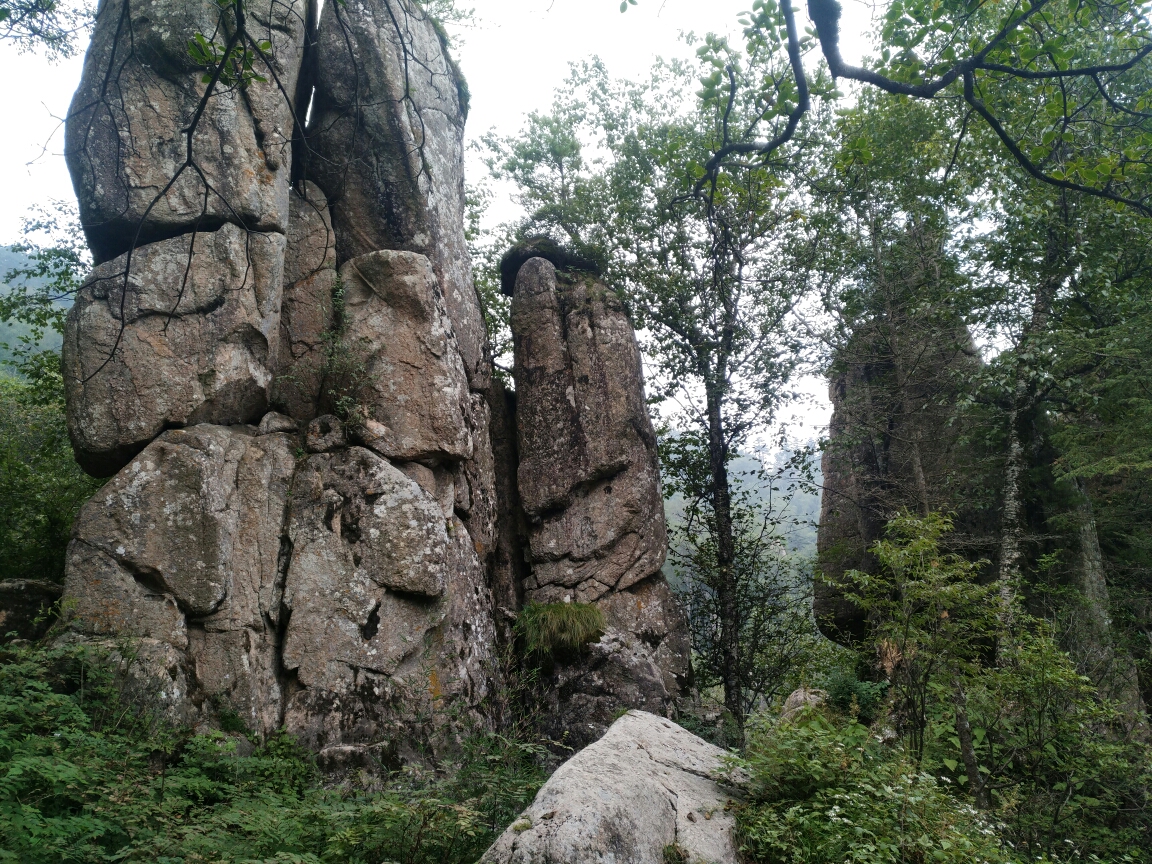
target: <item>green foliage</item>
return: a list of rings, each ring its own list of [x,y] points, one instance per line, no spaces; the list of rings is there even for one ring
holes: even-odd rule
[[[64,416],[63,387],[56,354],[36,354],[37,366],[25,362],[25,371],[35,375],[29,380],[19,380],[0,374],[0,579],[31,578],[58,582],[63,580],[65,556],[73,521],[79,509],[103,483],[86,476],[74,462]]]
[[[836,719],[816,709],[806,709],[792,721],[752,723],[746,754],[734,764],[749,774],[750,795],[737,814],[744,851],[752,861],[776,864],[839,864],[844,861],[865,864],[896,864],[900,862],[997,862],[1014,860],[1003,847],[993,824],[972,807],[956,798],[947,784],[920,769],[902,748],[882,744],[867,727],[850,718]]]
[[[1123,735],[1116,708],[1104,702],[1090,681],[1078,674],[1045,625],[1003,598],[996,584],[981,584],[978,565],[940,550],[941,539],[950,527],[947,519],[935,514],[922,518],[904,514],[891,521],[887,538],[874,546],[878,572],[849,574],[860,592],[854,596],[873,620],[872,655],[889,681],[894,729],[903,742],[901,759],[910,760],[916,772],[947,779],[958,790],[966,790],[1000,825],[1000,834],[1022,856],[1080,861],[1094,854],[1103,860],[1142,859],[1152,847],[1152,821],[1147,813],[1152,787],[1152,756],[1146,743]]]
[[[558,654],[573,654],[583,649],[585,645],[598,640],[603,634],[606,625],[603,613],[594,605],[574,602],[560,602],[543,604],[530,602],[519,613],[515,626],[517,634],[523,641],[526,653],[549,657]]]
[[[542,780],[539,747],[483,732],[464,739],[450,765],[401,771],[370,788],[351,783],[325,788],[309,756],[286,735],[275,735],[248,756],[237,755],[236,739],[219,732],[198,736],[172,730],[148,711],[147,693],[127,690],[125,673],[134,662],[129,644],[108,654],[77,647],[8,649],[0,658],[0,860],[32,864],[66,862],[241,862],[264,861],[436,864],[473,862],[534,795]]]
[[[0,322],[19,328],[20,337],[17,343],[3,346],[16,362],[11,363],[21,372],[24,364],[36,364],[47,339],[60,337],[69,308],[91,264],[91,258],[82,234],[75,205],[55,200],[49,207],[38,206],[23,221],[22,231],[24,239],[10,248],[5,258],[16,266],[6,267],[3,274],[4,290],[0,297]]]
[[[84,0],[73,2],[58,0],[0,0],[0,41],[11,41],[22,51],[42,50],[51,61],[69,57],[77,54],[79,37],[86,32],[94,16],[92,5]]]
[[[339,279],[333,289],[332,298],[333,310],[331,327],[321,335],[323,347],[323,358],[320,371],[322,383],[321,402],[322,410],[337,416],[343,423],[354,424],[363,420],[366,410],[364,406],[366,392],[372,380],[368,367],[367,353],[364,347],[350,339],[348,332],[348,321],[345,303],[345,287]]]
[[[720,563],[707,447],[693,431],[662,436],[660,447],[665,492],[684,496],[679,518],[670,522],[669,562],[674,574],[677,593],[688,611],[693,645],[695,681],[702,692],[722,684],[723,634],[719,587],[725,574],[734,574],[736,630],[740,647],[737,669],[745,714],[784,695],[799,684],[800,675],[819,654],[820,640],[810,616],[812,575],[809,560],[785,550],[800,521],[789,509],[798,485],[787,464],[771,471],[752,459],[748,471],[728,470],[731,525],[735,555],[729,568]]]
[[[868,725],[878,718],[883,707],[888,688],[887,682],[875,682],[863,681],[850,671],[838,668],[832,671],[822,682],[822,689],[826,692],[828,703],[839,711],[846,715],[856,716],[862,724]]]

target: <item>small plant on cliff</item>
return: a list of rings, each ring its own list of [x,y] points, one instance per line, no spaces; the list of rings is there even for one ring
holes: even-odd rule
[[[569,654],[577,652],[586,645],[597,640],[603,635],[605,624],[603,613],[593,605],[570,602],[544,604],[530,603],[520,612],[516,624],[516,631],[523,641],[526,653],[549,657],[559,654]]]
[[[362,421],[364,396],[371,380],[364,349],[350,340],[345,299],[346,287],[338,280],[332,293],[332,327],[322,335],[324,355],[321,371],[322,381],[321,405],[323,410],[336,416],[345,424],[354,425]]]

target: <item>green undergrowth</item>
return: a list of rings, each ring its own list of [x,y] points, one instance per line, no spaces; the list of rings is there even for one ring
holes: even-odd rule
[[[539,746],[484,732],[464,739],[449,762],[330,786],[317,771],[312,758],[284,733],[275,736],[247,756],[237,754],[238,736],[181,732],[159,721],[121,686],[115,659],[76,647],[25,647],[5,648],[0,655],[0,861],[27,864],[72,862],[158,862],[162,864],[289,862],[444,864],[475,861],[533,797],[544,777]]]
[[[930,862],[1015,862],[1002,842],[995,824],[957,796],[946,782],[917,767],[901,747],[884,744],[872,730],[855,719],[807,707],[793,722],[752,724],[744,757],[736,762],[751,778],[748,801],[737,814],[745,852],[750,861],[797,864]]]

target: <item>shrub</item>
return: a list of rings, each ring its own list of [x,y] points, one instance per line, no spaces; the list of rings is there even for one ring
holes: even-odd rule
[[[751,861],[767,864],[836,864],[886,864],[930,862],[1001,862],[1010,860],[994,826],[969,805],[954,798],[945,784],[917,768],[904,748],[885,746],[854,718],[839,719],[809,707],[790,723],[752,723],[745,757],[733,761],[750,775],[749,797],[737,813],[743,852]]]
[[[596,641],[603,635],[605,624],[603,613],[593,605],[580,603],[552,603],[546,604],[528,603],[517,617],[516,630],[523,641],[526,652],[550,657],[559,654],[571,654],[579,651],[584,645]]]
[[[0,579],[32,578],[58,582],[63,580],[66,549],[75,516],[85,501],[103,484],[84,475],[75,462],[65,423],[62,379],[58,369],[58,359],[53,355],[36,368],[39,377],[21,381],[10,377],[0,368]]]
[[[15,647],[0,654],[0,861],[24,864],[122,862],[176,864],[280,861],[299,862],[454,864],[474,861],[534,795],[545,777],[538,764],[542,748],[489,733],[468,736],[461,743],[453,763],[399,772],[366,789],[354,784],[325,789],[310,757],[286,734],[275,735],[248,758],[237,755],[235,738],[220,732],[192,736],[166,727],[118,688],[109,656],[76,646],[52,648]],[[131,658],[126,645],[118,655]]]
[[[862,681],[852,672],[841,669],[835,669],[825,679],[822,686],[828,696],[829,704],[846,715],[855,712],[861,723],[870,724],[878,717],[883,705],[888,687],[887,682],[874,682]]]

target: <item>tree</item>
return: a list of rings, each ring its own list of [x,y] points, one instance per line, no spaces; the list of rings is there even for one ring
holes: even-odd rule
[[[700,53],[715,69],[704,81],[704,98],[732,108],[759,95],[758,110],[745,123],[726,126],[704,167],[708,178],[747,158],[769,161],[792,140],[812,106],[812,97],[837,95],[818,73],[810,80],[802,59],[816,40],[833,80],[848,80],[912,99],[952,101],[965,106],[965,121],[956,132],[958,145],[964,138],[974,117],[992,134],[1009,159],[1033,179],[1054,187],[1122,204],[1152,216],[1152,115],[1146,111],[1152,84],[1152,30],[1144,5],[1137,0],[1074,2],[1067,0],[1019,0],[1007,4],[939,3],[932,0],[894,0],[887,5],[879,30],[878,58],[866,66],[851,66],[841,58],[839,39],[841,8],[839,0],[809,0],[807,9],[817,37],[800,36],[791,2],[757,0],[742,20],[748,63],[734,63],[726,41],[710,38]]]
[[[77,52],[79,39],[90,26],[94,13],[88,2],[62,3],[57,0],[0,0],[0,41],[12,42],[21,50],[43,50],[50,60],[73,56]]]
[[[878,621],[870,644],[891,683],[894,721],[918,764],[937,776],[948,776],[967,788],[980,809],[991,810],[1005,826],[1007,838],[1029,858],[1097,855],[1103,861],[1144,854],[1152,826],[1146,814],[1148,746],[1114,733],[1118,713],[1073,666],[1067,654],[1060,650],[1045,623],[1030,616],[1021,604],[1006,619],[996,583],[979,579],[979,566],[939,547],[951,524],[937,513],[921,518],[905,513],[892,520],[886,537],[873,548],[880,567],[874,572],[853,574],[859,601]]]
[[[55,210],[43,210],[24,224],[24,241],[13,247],[27,262],[4,275],[4,293],[0,295],[0,321],[22,324],[25,331],[19,344],[6,346],[12,356],[8,370],[0,370],[0,579],[30,578],[56,582],[63,581],[66,550],[77,511],[102,484],[84,475],[75,463],[64,417],[64,393],[58,352],[40,348],[45,333],[60,334],[72,298],[90,262],[74,211],[59,204]]]
[[[655,378],[656,399],[674,406],[677,457],[664,459],[667,489],[684,491],[700,502],[696,524],[709,544],[711,565],[703,576],[715,595],[720,625],[718,660],[726,706],[740,727],[747,706],[741,673],[739,529],[734,525],[731,460],[755,432],[764,428],[787,393],[787,385],[798,361],[796,337],[786,324],[807,287],[804,265],[814,245],[802,218],[799,188],[771,167],[755,163],[716,177],[704,189],[705,161],[730,124],[746,122],[749,105],[725,110],[690,97],[693,68],[679,63],[659,64],[648,83],[612,82],[598,61],[578,67],[549,115],[531,114],[526,132],[508,142],[490,138],[492,171],[515,182],[529,215],[519,227],[522,234],[548,232],[601,264],[607,281],[622,295],[644,340],[644,349]]]

